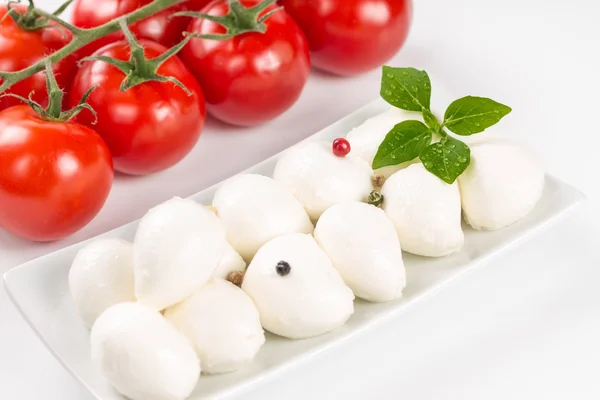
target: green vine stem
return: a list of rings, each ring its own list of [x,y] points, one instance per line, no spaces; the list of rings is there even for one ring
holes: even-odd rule
[[[120,30],[120,20],[125,20],[129,25],[185,0],[154,0],[154,1],[120,18],[94,28],[86,29],[82,29],[74,26],[64,21],[53,13],[49,13],[35,8],[35,12],[40,18],[55,22],[69,31],[73,34],[73,39],[70,43],[36,63],[28,67],[18,71],[10,72],[0,71],[0,77],[3,81],[0,87],[0,93],[4,92],[13,85],[45,69],[47,64],[53,65],[86,45],[98,39]]]

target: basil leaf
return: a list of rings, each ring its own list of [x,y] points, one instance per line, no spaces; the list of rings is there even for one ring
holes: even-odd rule
[[[387,166],[395,165],[412,160],[419,156],[420,152],[431,143],[432,138],[432,134],[428,127],[419,121],[413,120],[408,120],[395,125],[380,145],[372,163],[372,169],[378,169]]]
[[[501,118],[511,112],[511,108],[488,98],[470,96],[466,96],[451,103],[445,113],[443,125],[456,134],[465,136],[482,132],[487,128],[499,122]]]
[[[437,143],[432,144],[424,149],[420,154],[419,157],[426,169],[449,184],[453,183],[459,175],[461,175],[470,163],[470,149],[465,143],[449,136],[447,136]]]
[[[394,68],[387,66],[383,66],[381,89],[380,94],[383,99],[393,106],[410,111],[420,111],[430,108],[431,86],[429,77],[425,71],[420,71],[413,68]]]

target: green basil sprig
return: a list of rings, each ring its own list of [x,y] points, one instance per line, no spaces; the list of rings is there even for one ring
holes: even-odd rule
[[[458,135],[466,136],[482,132],[487,128],[497,123],[506,115],[511,112],[511,108],[488,98],[468,96],[456,100],[450,104],[445,113],[442,124],[430,110],[431,84],[428,73],[413,68],[394,68],[384,65],[380,96],[390,104],[403,110],[421,112],[425,123],[415,120],[408,120],[399,123],[388,133],[379,147],[372,164],[373,170],[410,161],[418,157],[428,171],[450,184],[470,165],[470,149],[465,143],[449,135],[444,128]],[[441,137],[438,142],[432,143],[434,135]]]

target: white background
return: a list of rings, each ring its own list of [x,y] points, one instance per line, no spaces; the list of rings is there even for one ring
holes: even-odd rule
[[[460,279],[380,329],[287,374],[276,382],[245,395],[243,399],[411,399],[415,400],[544,399],[600,399],[600,134],[600,4],[595,0],[415,0],[414,25],[407,45],[390,64],[417,67],[436,74],[457,97],[468,94],[491,97],[513,107],[514,112],[501,123],[504,135],[524,140],[542,155],[549,172],[580,188],[589,200],[561,223],[521,247]],[[376,71],[357,78],[345,79],[313,74],[299,102],[280,119],[254,130],[233,129],[211,121],[193,152],[183,162],[166,172],[145,178],[118,177],[106,206],[89,227],[60,243],[34,245],[0,232],[0,271],[139,218],[148,208],[175,195],[188,196],[287,147],[377,97],[380,74]],[[91,400],[91,396],[53,359],[2,294],[0,298],[0,398],[4,400]],[[58,0],[37,0],[38,5],[53,9]]]

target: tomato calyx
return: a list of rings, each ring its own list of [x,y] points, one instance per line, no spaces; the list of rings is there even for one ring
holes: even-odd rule
[[[7,96],[16,98],[22,101],[28,105],[33,109],[40,119],[52,122],[64,122],[69,121],[85,109],[89,110],[95,117],[97,117],[94,109],[86,102],[89,96],[96,87],[95,85],[86,91],[76,106],[71,109],[66,111],[62,111],[62,106],[64,94],[63,90],[59,87],[52,69],[52,65],[49,59],[45,62],[46,70],[46,81],[48,97],[48,106],[45,108],[32,99],[33,92],[30,93],[28,98],[11,93],[4,94],[0,96],[3,97]]]
[[[26,31],[35,31],[46,28],[60,29],[60,26],[56,25],[50,25],[51,21],[56,19],[74,0],[68,0],[64,3],[55,11],[50,15],[47,13],[42,13],[36,8],[33,0],[28,0],[29,4],[25,12],[19,12],[13,7],[10,6],[13,4],[20,4],[20,1],[9,0],[6,6],[7,12],[3,18],[10,17],[22,29]]]
[[[252,32],[265,33],[267,28],[265,21],[274,14],[283,9],[283,7],[277,7],[261,16],[260,14],[270,6],[276,2],[276,0],[265,0],[251,7],[246,7],[241,4],[239,0],[228,0],[229,11],[226,15],[220,16],[216,16],[198,12],[178,12],[172,16],[186,16],[210,20],[221,25],[226,29],[226,33],[222,34],[200,34],[185,32],[184,35],[199,38],[218,40],[226,40],[245,33]]]
[[[86,61],[99,61],[107,63],[114,66],[120,70],[126,75],[120,86],[120,91],[125,91],[135,86],[149,81],[166,82],[171,82],[178,86],[190,96],[193,94],[184,84],[174,77],[170,76],[162,76],[157,73],[158,68],[171,57],[181,50],[191,38],[187,37],[176,45],[170,48],[162,54],[149,60],[144,53],[144,48],[140,45],[135,36],[127,26],[127,20],[121,17],[119,24],[131,49],[130,59],[125,61],[106,56],[99,55],[86,57],[80,60],[80,64]]]

